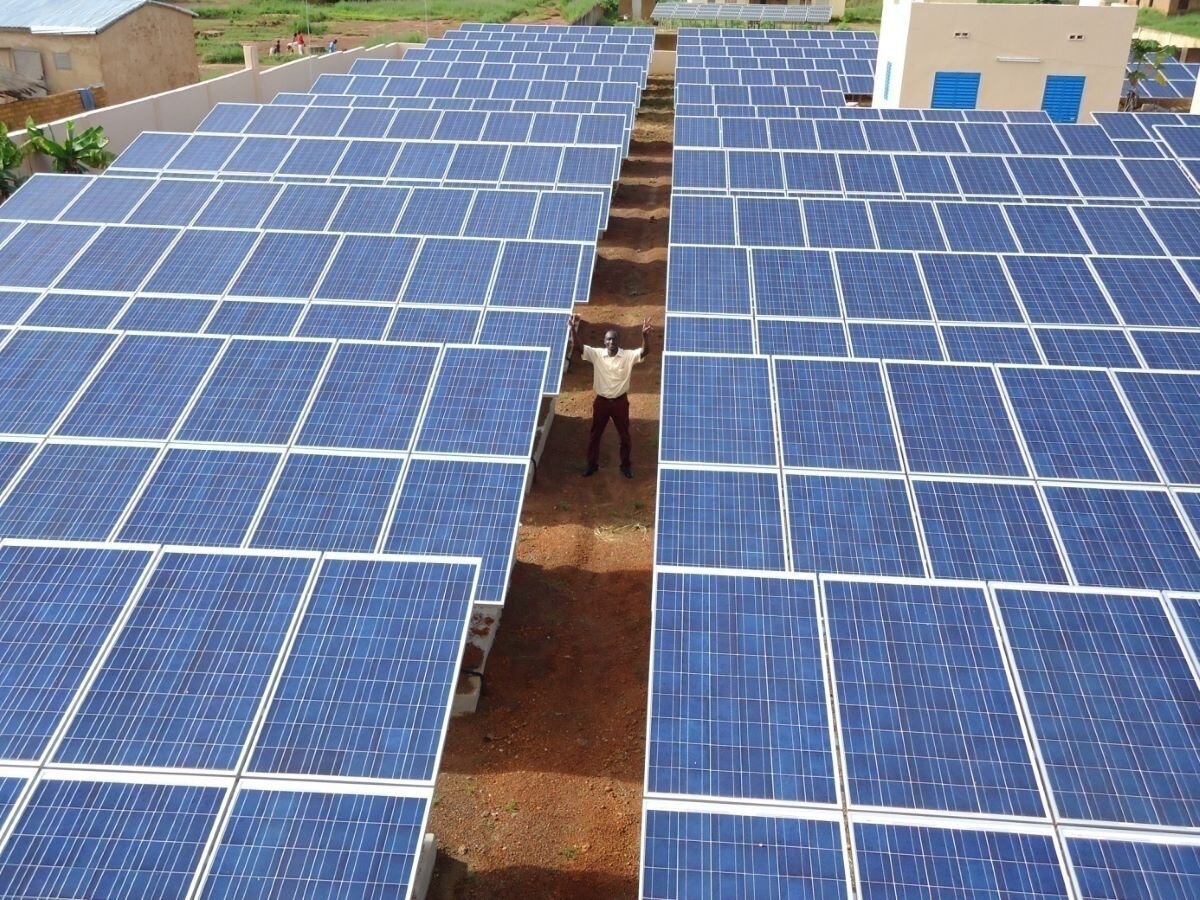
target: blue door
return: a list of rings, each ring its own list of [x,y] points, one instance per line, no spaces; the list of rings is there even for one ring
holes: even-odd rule
[[[1046,112],[1054,122],[1073,123],[1077,121],[1085,82],[1085,76],[1069,75],[1047,75],[1041,108]]]
[[[974,109],[976,106],[980,81],[980,72],[937,72],[934,79],[932,107],[938,109]]]

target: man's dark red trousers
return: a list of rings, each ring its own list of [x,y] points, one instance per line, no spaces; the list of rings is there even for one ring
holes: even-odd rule
[[[624,468],[631,467],[631,442],[629,426],[629,403],[627,393],[619,397],[611,399],[597,395],[594,400],[592,425],[590,431],[587,454],[587,465],[592,468],[599,466],[599,451],[601,438],[610,418],[615,425],[620,439],[620,465]]]

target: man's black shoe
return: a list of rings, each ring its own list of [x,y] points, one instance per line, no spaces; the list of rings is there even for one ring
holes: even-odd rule
[[[624,476],[629,479],[633,479],[633,474],[632,470],[630,466],[621,466],[621,471]]]
[[[589,465],[586,468],[583,474],[583,477],[589,477],[593,475],[598,471],[598,467]]]

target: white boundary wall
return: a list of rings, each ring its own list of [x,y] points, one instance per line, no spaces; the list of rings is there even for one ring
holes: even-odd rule
[[[305,56],[291,62],[267,68],[248,68],[170,91],[68,117],[78,131],[98,124],[109,139],[108,149],[119,154],[143,131],[193,131],[215,105],[222,102],[267,103],[279,92],[301,92],[309,90],[318,76],[324,74],[341,74],[348,71],[356,60],[365,58],[388,59],[401,58],[409,48],[420,44],[395,43],[367,48],[356,48],[329,54]],[[56,136],[61,137],[64,119],[50,123]],[[11,132],[11,137],[19,144],[24,142],[24,130]]]

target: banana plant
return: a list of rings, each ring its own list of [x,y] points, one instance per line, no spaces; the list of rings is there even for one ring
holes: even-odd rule
[[[1142,100],[1139,90],[1139,85],[1148,79],[1160,84],[1165,84],[1167,80],[1162,70],[1163,63],[1174,55],[1176,48],[1162,45],[1157,41],[1145,39],[1134,39],[1131,44],[1131,50],[1127,66],[1126,81],[1128,88],[1119,105],[1119,111],[1136,111],[1141,105]]]
[[[0,201],[7,199],[20,185],[24,178],[20,173],[19,168],[24,158],[23,150],[9,136],[7,126],[0,121]]]
[[[116,156],[106,149],[108,142],[100,126],[92,126],[76,134],[73,122],[67,121],[65,128],[65,137],[61,142],[56,140],[48,125],[45,129],[37,126],[31,116],[26,123],[27,143],[23,146],[26,154],[40,153],[49,158],[55,172],[82,174],[91,169],[101,169],[107,167]]]

